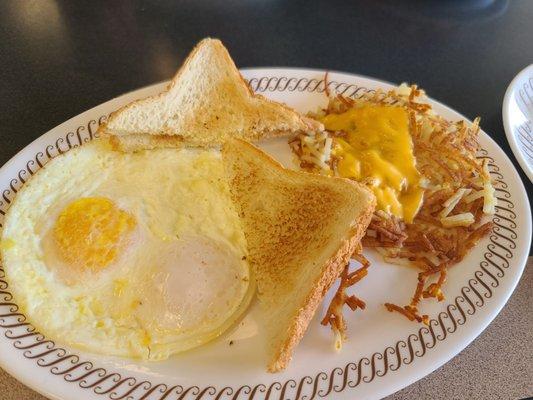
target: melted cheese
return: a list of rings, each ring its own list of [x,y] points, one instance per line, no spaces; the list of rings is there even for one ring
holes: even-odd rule
[[[341,176],[367,182],[372,188],[377,199],[377,208],[388,212],[410,223],[416,215],[422,203],[424,190],[420,186],[421,175],[416,168],[416,162],[413,152],[413,145],[409,130],[408,114],[404,108],[389,106],[366,106],[362,108],[354,108],[340,114],[330,114],[321,119],[327,129],[334,131],[344,131],[347,135],[343,138],[337,138],[333,154],[339,158],[338,172]]]

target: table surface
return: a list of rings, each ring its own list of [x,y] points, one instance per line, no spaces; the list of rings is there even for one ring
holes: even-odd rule
[[[506,140],[502,124],[501,105],[507,85],[520,70],[533,62],[533,0],[401,1],[397,0],[325,1],[222,1],[174,0],[151,2],[114,2],[96,1],[91,3],[37,0],[3,0],[0,6],[0,165],[37,137],[65,120],[124,92],[170,78],[196,42],[207,36],[222,38],[239,67],[282,66],[330,69],[367,75],[393,82],[416,82],[434,98],[456,109],[470,119],[481,115],[483,128],[511,158],[528,189],[532,186],[514,158]],[[478,339],[457,357],[436,372],[396,394],[391,399],[415,398],[510,399],[533,394],[533,375],[528,365],[533,365],[532,271],[529,267],[516,292],[500,315]],[[0,379],[9,388],[0,397],[11,399],[40,399],[1,371]],[[463,376],[473,377],[468,383]]]

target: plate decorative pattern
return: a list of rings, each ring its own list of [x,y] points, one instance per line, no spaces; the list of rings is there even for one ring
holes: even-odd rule
[[[533,71],[530,76],[523,82],[521,82],[518,92],[518,104],[523,113],[527,117],[533,115]],[[526,122],[516,128],[517,137],[521,145],[522,149],[528,160],[528,163],[532,168],[533,164],[533,148],[532,125],[533,123],[529,118]]]
[[[516,128],[517,137],[521,145],[522,150],[527,157],[528,163],[533,166],[533,124],[530,120],[521,125]]]
[[[510,84],[505,95],[502,109],[504,126],[509,143],[515,156],[530,179],[533,183],[533,80],[533,65],[530,65],[519,73]]]
[[[7,338],[20,355],[57,378],[99,395],[103,398],[137,400],[228,399],[311,400],[346,391],[384,377],[412,363],[416,358],[422,358],[460,329],[482,308],[498,289],[515,257],[517,233],[517,216],[513,197],[500,168],[486,150],[480,150],[478,157],[488,160],[490,172],[494,179],[499,205],[493,218],[494,226],[481,261],[471,268],[471,277],[463,283],[460,294],[449,302],[444,311],[431,320],[429,326],[413,325],[413,332],[403,339],[392,343],[382,350],[329,370],[322,371],[312,376],[302,376],[297,379],[280,380],[272,383],[250,382],[241,386],[182,386],[128,376],[103,367],[59,346],[39,333],[20,310],[11,292],[2,266],[0,264],[0,334]],[[91,119],[73,131],[68,132],[27,160],[26,167],[13,176],[8,187],[1,188],[0,211],[0,229],[5,214],[13,198],[24,183],[51,159],[58,155],[91,141],[99,124],[106,120],[104,115],[97,119]],[[265,76],[250,79],[249,84],[257,92],[325,92],[325,80],[279,76]],[[342,82],[329,81],[329,89],[348,96],[357,97],[372,89]]]

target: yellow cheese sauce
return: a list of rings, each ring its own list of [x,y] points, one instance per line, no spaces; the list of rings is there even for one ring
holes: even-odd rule
[[[353,108],[341,114],[330,114],[322,118],[322,122],[327,130],[336,131],[344,131],[347,136],[340,138],[335,138],[336,145],[332,153],[339,158],[337,169],[340,176],[356,180],[369,182],[377,199],[377,207],[403,219],[406,223],[411,223],[416,215],[422,203],[424,190],[420,186],[421,175],[416,168],[416,160],[413,153],[413,145],[411,136],[409,132],[409,124],[407,111],[403,108],[391,106],[365,106],[361,108]]]

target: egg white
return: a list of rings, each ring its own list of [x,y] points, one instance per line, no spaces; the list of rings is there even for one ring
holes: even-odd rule
[[[105,140],[98,140],[53,159],[20,190],[6,215],[0,249],[8,281],[16,300],[31,322],[44,334],[65,344],[99,353],[148,359],[163,359],[174,353],[200,345],[219,335],[237,319],[247,307],[253,294],[253,285],[246,257],[246,241],[224,177],[220,154],[215,151],[161,149],[128,154],[112,151]],[[128,244],[112,263],[100,272],[82,272],[69,268],[55,253],[51,232],[59,214],[71,202],[84,197],[101,197],[109,199],[120,209],[134,216],[136,224]]]

